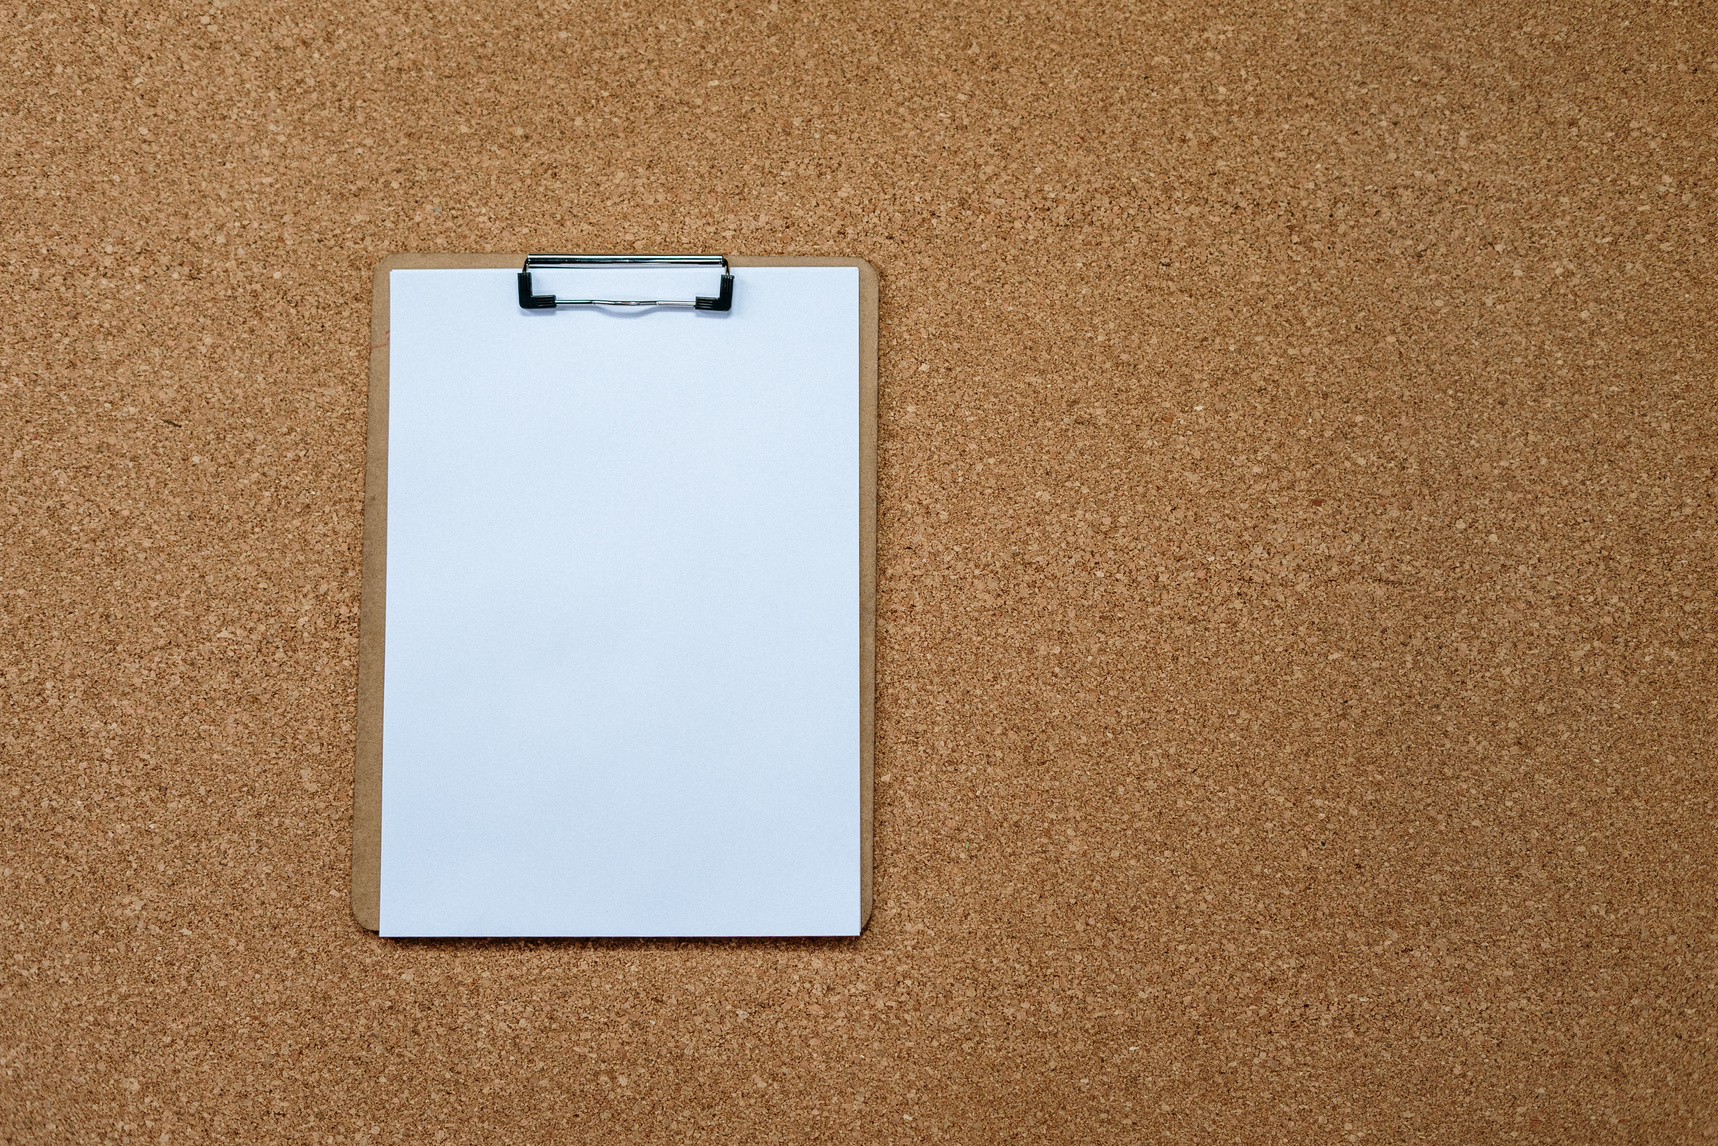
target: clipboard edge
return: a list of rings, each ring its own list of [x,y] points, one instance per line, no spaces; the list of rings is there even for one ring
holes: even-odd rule
[[[382,750],[386,592],[386,518],[390,303],[390,272],[402,269],[493,269],[522,265],[524,253],[394,253],[377,261],[373,273],[365,458],[352,829],[350,907],[354,921],[365,930],[380,933]],[[857,935],[868,926],[873,910],[873,795],[875,728],[875,637],[878,408],[878,271],[863,258],[728,256],[732,267],[808,266],[853,267],[859,271],[860,535],[861,715],[861,890]]]

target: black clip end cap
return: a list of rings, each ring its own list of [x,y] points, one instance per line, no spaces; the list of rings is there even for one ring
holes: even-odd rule
[[[694,309],[726,312],[732,309],[734,275],[725,272],[721,277],[718,295],[714,297],[700,296],[695,299]]]
[[[536,295],[532,293],[532,282],[530,272],[522,270],[518,275],[519,306],[523,309],[555,309],[557,305],[556,295]]]

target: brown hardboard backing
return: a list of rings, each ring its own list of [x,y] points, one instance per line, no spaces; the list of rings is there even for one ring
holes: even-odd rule
[[[0,16],[0,937],[0,1142],[651,1143],[1705,1142],[1718,1137],[1718,769],[1718,362],[1718,46],[1709,4],[1059,2],[446,5],[30,3]],[[354,793],[367,528],[366,379],[376,262],[390,251],[737,250],[863,257],[890,276],[879,306],[873,915],[857,939],[751,941],[388,941],[353,921]]]
[[[386,547],[389,271],[397,269],[430,269],[519,267],[524,254],[395,254],[378,261],[373,278],[369,388],[365,466],[363,552],[358,650],[350,903],[355,920],[371,932],[379,929],[381,844],[382,746],[386,596]],[[874,636],[875,618],[878,275],[869,262],[861,259],[730,256],[732,266],[853,266],[860,271],[860,587],[859,618],[861,637],[861,926],[870,919],[872,907],[872,797],[874,754]]]

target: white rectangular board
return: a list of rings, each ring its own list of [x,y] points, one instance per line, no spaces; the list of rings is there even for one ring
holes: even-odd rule
[[[860,274],[854,267],[738,267],[732,311],[576,309],[521,311],[512,269],[396,269],[389,272],[385,645],[381,724],[380,933],[389,936],[655,936],[854,935],[861,929]],[[536,291],[580,298],[714,294],[711,269],[598,270],[534,270]]]

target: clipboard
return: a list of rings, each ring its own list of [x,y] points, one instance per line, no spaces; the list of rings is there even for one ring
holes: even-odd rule
[[[356,923],[370,931],[384,931],[384,782],[387,709],[390,386],[390,317],[394,303],[393,278],[398,271],[515,271],[518,314],[553,322],[575,307],[594,315],[646,315],[654,322],[698,321],[674,311],[719,312],[701,317],[734,323],[748,320],[748,276],[769,276],[775,268],[850,268],[857,273],[857,369],[853,379],[857,442],[857,598],[852,618],[857,622],[856,794],[851,811],[857,850],[851,925],[797,930],[689,927],[677,935],[859,934],[872,910],[872,833],[874,734],[878,275],[869,263],[859,259],[771,258],[708,256],[559,256],[491,254],[399,254],[381,260],[374,272],[365,482],[350,903]],[[671,268],[708,275],[711,291],[657,299],[658,290],[613,297],[570,297],[553,293],[556,270],[622,267],[643,275]],[[547,931],[514,928],[502,926],[390,930],[386,934],[493,935],[653,935],[665,932],[588,927]],[[562,887],[581,878],[578,871],[547,872],[545,887]],[[405,774],[409,767],[392,760],[387,765]],[[576,339],[569,339],[569,355],[577,355]],[[705,919],[694,910],[679,917]]]

